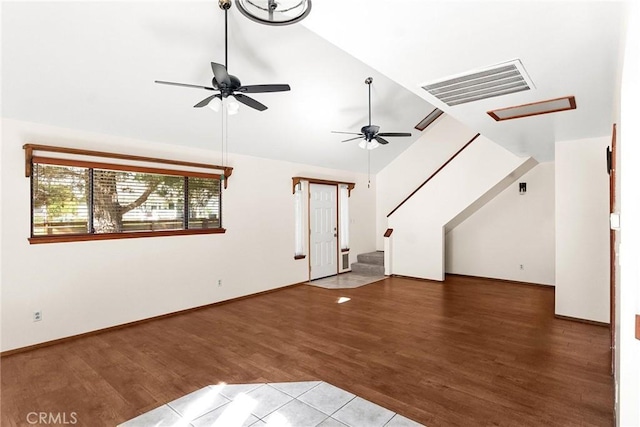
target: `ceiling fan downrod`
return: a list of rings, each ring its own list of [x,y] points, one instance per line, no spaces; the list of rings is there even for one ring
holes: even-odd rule
[[[225,67],[228,71],[228,53],[227,55],[228,49],[228,11],[232,4],[232,0],[219,0],[219,7],[224,11],[225,23],[224,28],[225,26]]]
[[[371,126],[371,85],[373,80],[372,77],[367,77],[365,80],[365,82],[368,86],[369,104],[368,102],[369,108],[369,126]]]

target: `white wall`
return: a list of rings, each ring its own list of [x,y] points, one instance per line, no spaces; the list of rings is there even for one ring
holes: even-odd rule
[[[639,167],[640,163],[640,123],[638,114],[640,110],[640,102],[638,96],[640,89],[640,7],[637,2],[629,2],[629,17],[626,52],[623,71],[621,94],[621,119],[619,128],[619,160],[618,175],[621,185],[620,211],[621,215],[620,248],[620,281],[617,290],[616,317],[617,321],[616,338],[617,355],[616,376],[619,395],[616,403],[618,426],[640,426],[640,340],[635,339],[635,315],[640,313],[640,199],[638,188],[640,181]]]
[[[554,162],[547,162],[536,166],[446,235],[446,272],[450,273],[551,285],[555,284]],[[527,191],[525,195],[519,195],[518,182],[527,182]]]
[[[445,225],[508,176],[514,173],[519,167],[528,162],[529,158],[519,158],[481,135],[445,168],[389,218],[389,227],[394,229],[391,239],[391,261],[393,274],[436,280],[444,280],[444,229]]]
[[[611,140],[610,135],[605,137],[556,142],[555,160],[556,166],[555,186],[556,226],[556,296],[555,313],[560,315],[601,322],[609,323],[609,192],[608,175],[606,171],[605,151]]]
[[[477,134],[448,115],[443,115],[425,130],[423,136],[415,142],[392,162],[376,175],[377,190],[376,205],[376,216],[377,220],[376,235],[376,250],[383,250],[383,235],[387,228],[387,215],[457,151]]]
[[[235,167],[227,188],[223,193],[223,225],[227,230],[226,234],[163,237],[30,245],[27,240],[29,236],[29,179],[24,177],[24,143],[47,144],[220,164],[219,153],[83,132],[11,120],[2,120],[2,273],[2,352],[34,344],[306,281],[308,277],[308,260],[294,260],[294,215],[291,177],[298,175],[357,182],[351,194],[351,215],[350,240],[353,253],[371,251],[375,246],[375,189],[367,189],[366,175],[238,155],[229,155],[229,165]],[[32,322],[32,312],[42,310],[43,321]],[[217,287],[218,278],[224,283]]]

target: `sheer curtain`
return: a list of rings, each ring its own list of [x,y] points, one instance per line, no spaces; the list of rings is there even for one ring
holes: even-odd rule
[[[349,202],[348,185],[340,185],[339,194],[339,213],[340,235],[340,248],[343,250],[349,249]]]
[[[297,183],[294,196],[295,222],[295,245],[294,256],[300,256],[304,255],[304,229],[303,231],[304,223],[303,216],[304,212],[303,205],[303,190],[302,183]]]

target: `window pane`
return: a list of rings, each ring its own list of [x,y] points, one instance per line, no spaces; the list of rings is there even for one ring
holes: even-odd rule
[[[32,203],[33,225],[32,236],[49,235],[84,234],[88,232],[87,184],[90,171],[86,168],[35,164],[33,170],[33,186]]]
[[[303,193],[302,182],[299,182],[296,186],[294,196],[294,202],[295,230],[294,234],[295,238],[294,252],[294,256],[299,256],[304,255],[305,248],[304,247],[304,220]]]
[[[221,215],[221,203],[220,180],[216,179],[189,177],[188,182],[189,214],[188,229],[203,228],[221,228],[221,223],[220,219]]]
[[[345,185],[340,185],[340,208],[339,212],[340,234],[340,247],[345,250],[349,248],[349,196],[348,187]]]
[[[93,224],[95,233],[111,233],[158,230],[172,230],[184,228],[184,177],[176,176],[94,169],[94,207],[93,211],[94,219]]]

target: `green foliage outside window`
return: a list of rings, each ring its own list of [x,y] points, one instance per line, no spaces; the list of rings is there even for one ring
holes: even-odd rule
[[[221,228],[221,194],[220,179],[216,178],[161,174],[41,164],[34,164],[34,172],[32,176],[32,237],[47,235],[93,234],[213,228]]]

